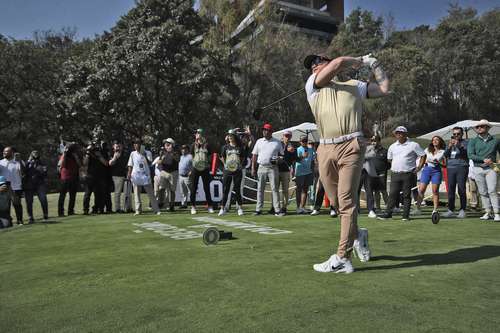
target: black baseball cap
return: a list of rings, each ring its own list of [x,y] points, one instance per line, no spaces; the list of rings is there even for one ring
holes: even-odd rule
[[[307,56],[306,56],[303,63],[305,68],[310,70],[315,59],[319,58],[323,59],[327,61],[329,61],[333,60],[324,54],[311,54]]]

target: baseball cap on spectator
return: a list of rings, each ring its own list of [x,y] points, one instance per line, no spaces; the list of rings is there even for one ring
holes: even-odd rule
[[[267,130],[272,131],[272,125],[268,123],[265,123],[262,128]]]
[[[172,138],[168,138],[163,142],[165,143],[169,143],[173,145],[175,144],[175,142]]]
[[[203,134],[204,132],[205,131],[201,128],[199,128],[194,132],[197,133]]]
[[[292,132],[288,130],[287,130],[282,134],[285,136],[290,136],[291,137],[292,136]]]
[[[407,133],[408,131],[406,127],[402,126],[398,126],[393,132],[395,133],[398,132],[403,133]]]

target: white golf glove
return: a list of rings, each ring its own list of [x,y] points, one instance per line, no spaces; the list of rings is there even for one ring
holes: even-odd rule
[[[373,68],[373,66],[377,61],[377,60],[371,53],[367,55],[361,57],[361,61],[362,61],[364,66],[368,66],[369,68]]]

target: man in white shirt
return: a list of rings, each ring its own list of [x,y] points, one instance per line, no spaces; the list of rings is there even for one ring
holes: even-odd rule
[[[150,168],[149,167],[148,161],[144,153],[141,153],[145,150],[141,145],[141,141],[137,139],[134,143],[134,150],[131,154],[128,161],[128,179],[132,181],[135,201],[135,215],[139,215],[142,210],[141,193],[143,188],[144,188],[148,196],[154,212],[158,215],[160,215],[160,210],[156,199],[153,192],[153,188],[151,182]]]
[[[3,151],[3,158],[0,162],[0,176],[4,176],[11,191],[12,204],[13,204],[15,211],[18,226],[23,224],[23,211],[21,202],[22,190],[22,173],[21,164],[14,159],[14,152],[12,147],[6,147]]]
[[[258,175],[257,203],[254,215],[260,215],[262,212],[264,201],[264,192],[267,180],[269,180],[272,193],[272,198],[275,216],[282,216],[279,199],[278,186],[279,175],[278,168],[278,158],[284,154],[284,150],[282,142],[272,137],[272,126],[267,123],[262,128],[263,134],[263,138],[258,139],[252,152],[252,176]],[[257,170],[257,164],[259,164],[258,169],[258,173]]]
[[[425,153],[418,143],[411,141],[408,137],[408,130],[403,126],[399,126],[393,131],[397,141],[389,147],[387,158],[391,163],[391,176],[389,200],[386,212],[378,216],[379,219],[385,219],[392,218],[392,211],[395,206],[399,195],[402,190],[403,194],[403,212],[402,221],[409,221],[410,208],[411,204],[411,190],[416,184],[416,175],[422,168],[425,159],[421,159],[421,163],[416,167],[417,158],[425,155]]]

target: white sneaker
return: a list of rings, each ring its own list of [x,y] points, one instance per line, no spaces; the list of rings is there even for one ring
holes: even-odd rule
[[[371,254],[368,243],[368,230],[365,228],[359,228],[358,233],[358,237],[354,242],[353,247],[355,256],[357,256],[361,262],[366,262],[370,260]]]
[[[454,217],[454,213],[450,210],[447,211],[447,212],[443,214],[443,217],[449,218]]]
[[[491,217],[490,212],[486,212],[483,216],[480,217],[481,220],[489,220]]]
[[[237,212],[238,216],[243,216],[244,214],[244,212],[242,208],[240,208],[242,207],[238,208]]]
[[[368,213],[368,217],[371,218],[376,218],[377,216],[377,214],[372,210]]]
[[[192,207],[191,210],[191,215],[195,215],[197,212],[195,207]]]
[[[329,259],[322,263],[313,265],[313,269],[318,272],[325,272],[344,273],[348,274],[354,271],[352,264],[350,260],[345,258],[340,258],[334,253]]]
[[[135,216],[137,216],[141,214],[141,212],[140,211],[136,211],[134,215]]]
[[[496,222],[500,222],[500,214],[496,213],[495,215],[494,213],[494,221]]]
[[[316,216],[314,215],[319,215],[320,213],[320,211],[315,209],[311,212],[311,214],[309,215]]]
[[[462,219],[466,218],[466,214],[464,210],[460,210],[458,214],[457,213],[457,218]]]
[[[331,209],[330,212],[330,216],[333,218],[337,217],[338,214],[337,213],[335,209]]]
[[[224,208],[221,208],[218,214],[218,216],[222,216],[226,214],[226,212]]]
[[[419,215],[423,214],[422,213],[420,209],[416,208],[414,209],[410,212],[410,215],[415,215],[413,216]]]
[[[211,207],[208,208],[208,213],[213,214],[214,212],[213,208]]]
[[[304,214],[305,212],[306,211],[302,208],[297,208],[296,213],[299,214]]]
[[[155,214],[159,216],[160,214],[161,216],[161,212],[159,211],[155,213]]]

